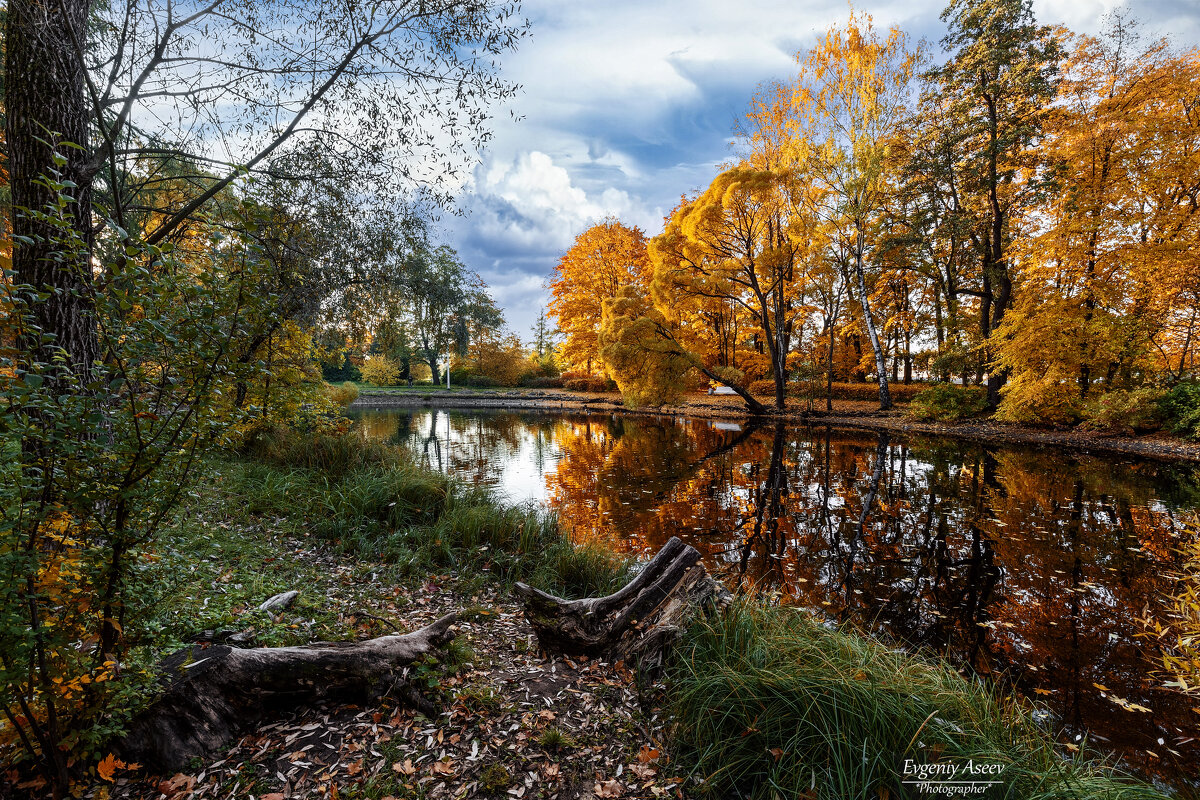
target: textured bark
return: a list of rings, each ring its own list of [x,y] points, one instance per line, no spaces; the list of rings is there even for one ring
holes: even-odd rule
[[[329,695],[357,695],[373,698],[392,693],[432,716],[436,711],[405,678],[403,668],[438,649],[454,637],[451,626],[459,616],[452,613],[413,633],[381,637],[361,642],[332,642],[293,647],[241,649],[218,645],[181,649],[163,662],[165,690],[153,705],[134,719],[119,749],[124,759],[138,762],[151,771],[178,770],[188,759],[214,751],[256,723],[268,711],[299,706]]]
[[[53,335],[52,348],[62,348],[68,355],[68,368],[86,383],[99,350],[91,287],[91,185],[94,168],[89,164],[88,135],[90,112],[84,72],[76,44],[85,40],[90,3],[86,0],[43,2],[36,0],[11,0],[6,21],[5,93],[7,150],[13,208],[13,233],[21,243],[12,253],[16,281],[49,293],[48,299],[29,308],[41,333]],[[54,258],[54,251],[62,249],[62,231],[31,219],[18,209],[43,211],[56,200],[56,193],[38,181],[56,171],[62,180],[76,184],[63,190],[73,200],[64,212],[68,226],[79,237],[74,258]],[[52,362],[53,351],[33,332],[24,336],[19,348],[23,362]],[[58,147],[68,163],[56,168],[51,140],[73,143],[83,149]]]
[[[621,590],[607,597],[565,600],[518,582],[516,588],[525,605],[525,613],[543,648],[560,653],[634,662],[642,666],[660,664],[663,654],[692,615],[706,606],[727,604],[730,598],[728,591],[707,573],[696,550],[673,536],[647,566]]]

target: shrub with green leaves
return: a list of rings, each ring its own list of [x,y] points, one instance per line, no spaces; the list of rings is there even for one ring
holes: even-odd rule
[[[1113,433],[1129,434],[1158,429],[1162,422],[1160,403],[1164,393],[1155,387],[1142,387],[1134,390],[1115,390],[1089,397],[1083,404],[1084,427],[1091,430]]]
[[[1158,407],[1164,422],[1173,433],[1191,439],[1200,438],[1200,381],[1186,381],[1175,385],[1159,400]]]
[[[950,422],[959,421],[983,413],[987,406],[986,388],[975,386],[959,386],[949,383],[937,383],[918,393],[909,404],[908,413],[918,419]]]

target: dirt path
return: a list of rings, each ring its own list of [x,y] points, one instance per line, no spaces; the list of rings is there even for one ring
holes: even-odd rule
[[[874,404],[862,401],[835,401],[833,412],[793,410],[759,420],[769,421],[780,419],[797,424],[947,437],[982,443],[1067,449],[1091,453],[1121,454],[1167,461],[1200,462],[1200,443],[1188,442],[1163,433],[1140,436],[1117,436],[1085,431],[1048,429],[975,419],[955,424],[919,422],[899,410],[884,413],[874,409]],[[375,393],[363,392],[351,409],[367,409],[429,407],[470,409],[477,408],[612,413],[654,416],[747,420],[751,419],[738,397],[692,395],[679,405],[660,408],[626,408],[617,393],[589,394],[551,390],[514,390],[486,392]]]

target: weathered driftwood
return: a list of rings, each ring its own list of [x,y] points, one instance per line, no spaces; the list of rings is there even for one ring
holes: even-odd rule
[[[152,771],[178,770],[188,759],[214,751],[256,723],[267,711],[293,708],[329,695],[355,695],[375,698],[391,693],[431,715],[435,711],[404,678],[404,668],[449,642],[455,635],[451,628],[459,615],[451,614],[410,634],[385,636],[361,642],[330,642],[291,647],[239,649],[221,645],[180,649],[162,663],[165,689],[155,702],[132,721],[119,749],[124,759],[140,763]]]
[[[731,599],[727,590],[707,573],[696,550],[674,536],[632,581],[616,593],[605,597],[565,600],[521,583],[515,586],[525,605],[525,613],[543,648],[560,653],[635,662],[644,666],[660,662],[664,651],[686,623],[689,616],[707,605],[724,605]]]
[[[274,595],[257,607],[257,610],[269,612],[288,608],[296,599],[301,592],[294,590],[290,591],[281,593]]]

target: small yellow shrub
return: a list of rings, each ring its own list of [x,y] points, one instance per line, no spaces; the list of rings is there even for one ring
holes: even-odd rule
[[[376,386],[382,387],[395,385],[399,378],[399,369],[396,363],[384,355],[369,356],[361,369],[363,380]]]

